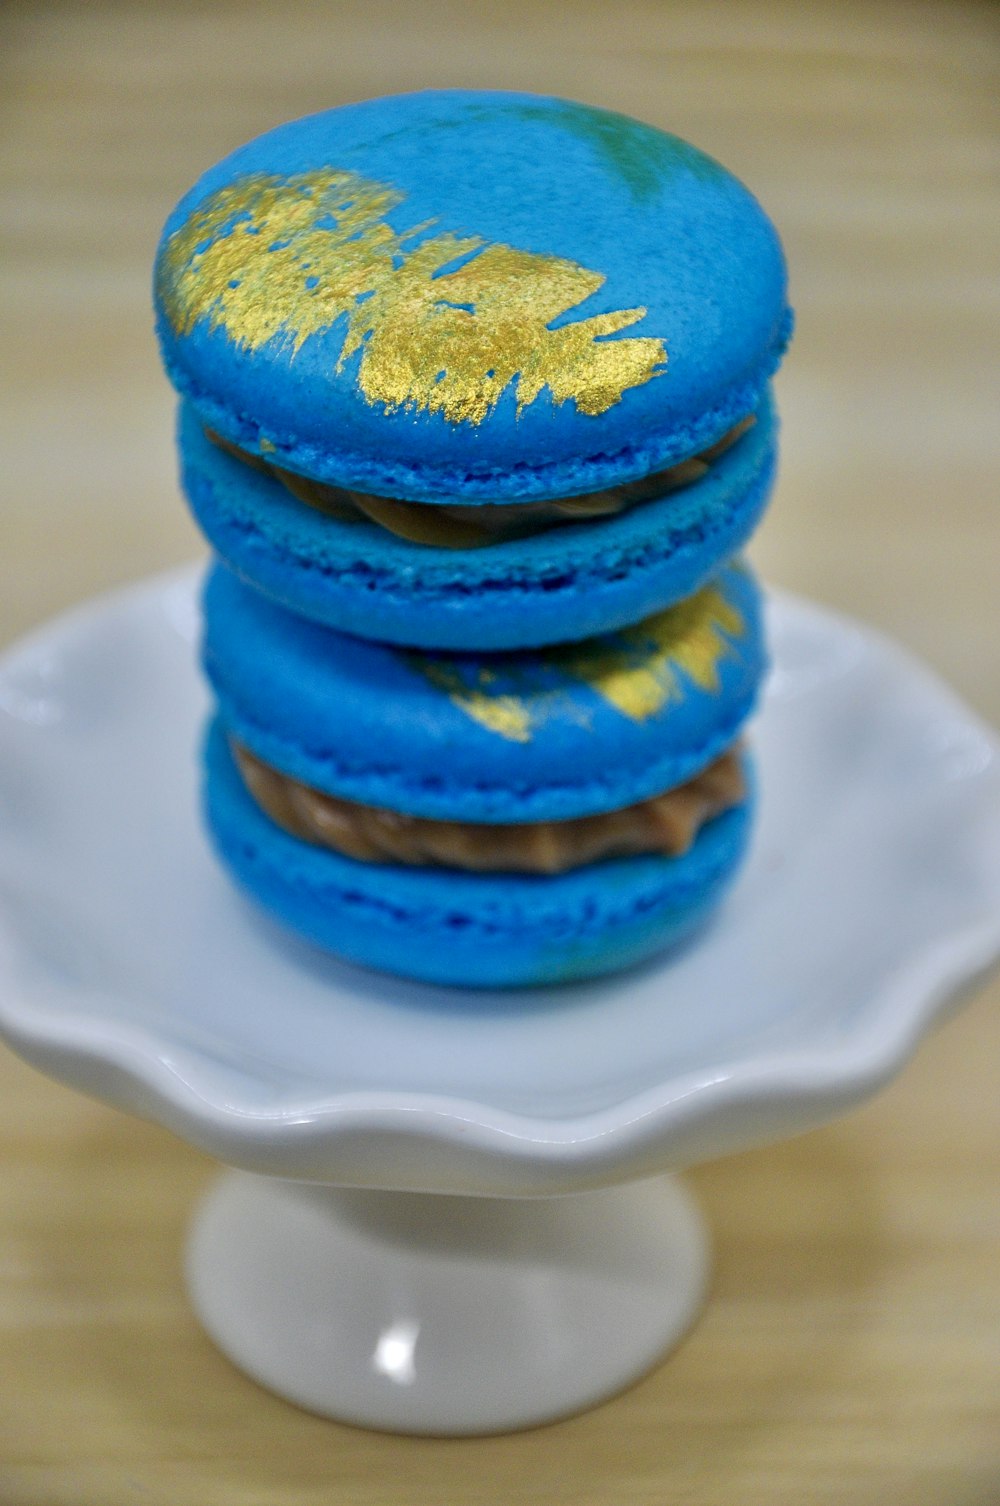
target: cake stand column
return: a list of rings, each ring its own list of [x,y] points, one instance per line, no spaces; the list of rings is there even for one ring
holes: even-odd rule
[[[614,1393],[649,1369],[690,1325],[703,1299],[709,1262],[703,1224],[688,1194],[673,1179],[662,1177],[564,1197],[521,1200],[330,1188],[239,1173],[224,1174],[197,1213],[188,1247],[187,1272],[192,1301],[207,1331],[226,1354],[260,1383],[309,1410],[350,1423],[397,1432],[446,1435],[481,1434],[527,1427],[584,1409]]]

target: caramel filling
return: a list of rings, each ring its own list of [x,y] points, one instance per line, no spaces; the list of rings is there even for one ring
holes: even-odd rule
[[[737,748],[731,748],[683,785],[624,809],[561,821],[509,824],[455,822],[415,817],[342,799],[307,786],[262,762],[244,746],[233,739],[232,750],[244,783],[255,801],[274,822],[295,837],[365,862],[445,867],[484,872],[519,872],[551,875],[603,859],[645,854],[680,855],[687,851],[703,824],[745,799],[746,788]]]
[[[431,546],[458,549],[477,548],[507,539],[527,536],[563,523],[616,514],[701,479],[712,464],[755,423],[754,415],[748,415],[708,448],[668,468],[641,479],[598,492],[521,504],[486,503],[478,506],[416,503],[358,492],[311,480],[279,467],[254,454],[246,452],[206,427],[205,433],[212,442],[237,459],[278,479],[297,499],[339,520],[354,522],[368,520],[409,541]]]

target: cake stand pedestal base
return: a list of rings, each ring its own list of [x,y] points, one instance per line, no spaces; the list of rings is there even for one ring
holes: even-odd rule
[[[188,1247],[188,1281],[193,1303],[208,1333],[233,1361],[263,1385],[309,1410],[350,1423],[402,1433],[446,1435],[482,1434],[528,1427],[582,1410],[618,1391],[653,1366],[690,1326],[703,1298],[709,1261],[702,1221],[685,1190],[663,1177],[557,1198],[518,1200],[331,1188],[227,1172],[198,1211]]]

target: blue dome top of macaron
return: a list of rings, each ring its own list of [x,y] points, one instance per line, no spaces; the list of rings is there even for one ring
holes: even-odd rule
[[[348,637],[288,613],[242,583],[224,566],[215,566],[206,587],[204,662],[225,728],[261,760],[294,779],[343,798],[412,815],[459,821],[514,822],[564,819],[622,808],[681,784],[730,746],[753,708],[765,669],[759,588],[747,569],[734,564],[690,599],[617,633],[539,651],[505,655],[420,653]]]
[[[168,218],[156,261],[157,326],[169,375],[207,424],[235,445],[318,480],[409,500],[515,501],[578,494],[648,474],[711,443],[757,406],[791,332],[784,262],[776,231],[752,195],[727,170],[678,138],[617,114],[553,98],[511,93],[431,91],[346,106],[279,127],[235,152],[204,175]]]

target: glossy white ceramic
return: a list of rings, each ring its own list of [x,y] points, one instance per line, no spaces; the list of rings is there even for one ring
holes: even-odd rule
[[[928,672],[881,638],[818,607],[779,596],[770,609],[775,669],[754,735],[762,792],[753,858],[715,921],[681,952],[616,978],[547,991],[472,993],[407,983],[342,964],[283,934],[234,892],[204,843],[197,815],[196,750],[206,699],[195,667],[196,579],[188,569],[97,601],[47,627],[0,660],[0,1029],[17,1051],[54,1077],[160,1122],[227,1162],[251,1171],[354,1188],[527,1197],[599,1188],[808,1128],[862,1100],[899,1067],[933,1019],[1000,951],[1000,760],[997,740]],[[315,1408],[385,1426],[461,1430],[448,1398],[384,1410],[298,1387],[245,1352],[217,1304],[220,1238],[235,1271],[248,1208],[257,1205],[269,1291],[291,1255],[263,1233],[280,1193],[244,1182],[209,1205],[193,1244],[193,1294],[208,1326],[253,1373]],[[647,1348],[626,1345],[627,1357],[605,1344],[583,1389],[522,1387],[519,1408],[476,1412],[475,1428],[522,1425],[605,1394],[651,1361]],[[660,1208],[668,1269],[682,1270],[691,1225]],[[687,1294],[656,1343],[686,1323],[701,1279],[688,1258]],[[385,1245],[372,1235],[365,1259],[384,1292],[392,1289]],[[474,1386],[483,1361],[473,1348],[469,1371],[453,1374],[453,1395]],[[343,1250],[342,1202],[327,1203],[329,1240]],[[563,1344],[574,1323],[555,1324],[549,1340]],[[390,1302],[374,1326],[380,1334],[394,1323]],[[501,1295],[499,1259],[485,1283]],[[583,1245],[601,1244],[597,1217]],[[410,1310],[398,1322],[425,1323]]]
[[[445,1434],[491,1433],[534,1425],[583,1409],[613,1394],[655,1364],[689,1327],[701,1304],[707,1275],[707,1242],[700,1217],[682,1186],[664,1176],[559,1198],[497,1199],[331,1188],[234,1172],[221,1179],[198,1212],[188,1250],[188,1285],[194,1305],[209,1334],[238,1365],[267,1387],[311,1410],[351,1423],[399,1432]]]

